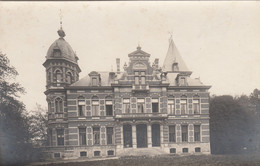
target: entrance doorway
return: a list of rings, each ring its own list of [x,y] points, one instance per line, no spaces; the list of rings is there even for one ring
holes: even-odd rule
[[[152,124],[152,145],[153,147],[157,147],[160,146],[160,125],[158,124]]]
[[[132,126],[128,124],[127,125],[123,125],[123,132],[124,146],[125,148],[132,147]]]
[[[136,125],[136,132],[137,144],[137,148],[143,148],[148,146],[147,143],[147,125],[143,124],[140,124]]]

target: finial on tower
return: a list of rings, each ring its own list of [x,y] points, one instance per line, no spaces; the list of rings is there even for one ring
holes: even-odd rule
[[[57,31],[59,36],[62,38],[66,36],[66,35],[62,28],[62,19],[63,15],[62,17],[62,12],[60,8],[60,29]]]
[[[138,44],[137,50],[141,50],[140,43],[139,41]]]
[[[169,32],[171,31],[167,32],[170,34],[169,43],[174,39],[172,39],[173,37],[173,32]]]

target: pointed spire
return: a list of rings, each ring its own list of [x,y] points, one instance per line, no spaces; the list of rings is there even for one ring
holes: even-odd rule
[[[62,17],[62,12],[60,8],[60,28],[57,32],[60,37],[60,38],[64,38],[66,35],[63,29],[62,28],[62,19],[63,15]]]
[[[164,61],[162,70],[165,72],[173,72],[171,71],[180,72],[189,71],[179,52],[172,38],[172,33],[169,40],[169,46],[166,57]]]

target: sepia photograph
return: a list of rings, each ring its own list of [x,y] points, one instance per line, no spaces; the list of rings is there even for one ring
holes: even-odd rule
[[[134,166],[226,166],[230,165],[243,166],[260,166],[260,3],[256,1],[109,1],[48,1],[6,2],[0,1],[0,166],[7,166]]]

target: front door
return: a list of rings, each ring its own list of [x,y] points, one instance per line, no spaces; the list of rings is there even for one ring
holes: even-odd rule
[[[137,144],[137,148],[142,148],[147,147],[147,125],[143,124],[138,124],[140,125],[136,125],[136,132]]]

